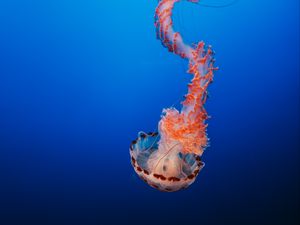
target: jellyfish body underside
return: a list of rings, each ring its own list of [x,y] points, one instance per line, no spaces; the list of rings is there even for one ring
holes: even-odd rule
[[[172,146],[167,146],[161,143],[160,135],[157,133],[148,133],[140,132],[138,138],[132,142],[130,148],[131,162],[134,169],[141,179],[151,186],[161,191],[171,192],[186,188],[195,181],[195,179],[204,165],[199,156],[195,154],[181,154],[182,150],[179,143],[174,142]]]

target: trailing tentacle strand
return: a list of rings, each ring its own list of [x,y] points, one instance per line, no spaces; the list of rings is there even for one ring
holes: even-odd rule
[[[179,32],[175,32],[173,28],[172,11],[176,2],[180,0],[162,0],[156,9],[155,20],[155,24],[158,38],[160,39],[164,47],[168,48],[169,51],[183,58],[188,59],[189,63],[188,70],[187,72],[193,75],[191,82],[188,86],[188,92],[185,96],[185,99],[182,103],[182,108],[180,112],[173,108],[165,109],[161,120],[159,123],[159,130],[163,140],[168,142],[169,141],[177,140],[182,144],[183,152],[186,153],[191,153],[202,154],[207,144],[206,127],[205,121],[208,117],[208,116],[204,107],[207,97],[207,91],[208,85],[213,81],[213,71],[217,69],[213,65],[214,61],[213,56],[213,51],[209,45],[206,49],[204,42],[200,42],[196,45],[190,46],[184,43],[182,37]],[[188,0],[191,2],[198,3],[198,0]]]

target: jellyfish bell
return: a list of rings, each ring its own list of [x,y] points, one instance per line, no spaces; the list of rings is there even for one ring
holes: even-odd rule
[[[141,179],[151,186],[161,191],[172,192],[187,188],[190,185],[194,182],[198,174],[204,166],[204,163],[201,161],[200,156],[193,153],[184,153],[182,144],[178,141],[174,140],[170,140],[167,142],[163,139],[159,133],[148,133],[140,132],[137,139],[132,142],[130,148],[131,163],[135,171]]]

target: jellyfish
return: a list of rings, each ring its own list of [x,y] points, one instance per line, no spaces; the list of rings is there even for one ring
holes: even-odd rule
[[[136,140],[132,141],[130,148],[131,163],[139,177],[152,187],[161,191],[170,192],[174,192],[189,187],[195,180],[197,176],[204,166],[201,156],[208,144],[208,138],[206,132],[208,115],[204,107],[207,97],[207,89],[209,85],[213,80],[213,72],[218,69],[214,66],[213,49],[202,41],[196,44],[190,45],[185,44],[180,33],[173,30],[172,11],[175,4],[181,0],[160,0],[155,11],[155,24],[157,37],[168,51],[175,54],[188,61],[188,68],[187,73],[192,75],[191,81],[188,85],[188,92],[182,102],[180,111],[173,107],[164,109],[160,120],[158,124],[158,132],[139,132]],[[199,0],[186,0],[193,3],[198,3]]]

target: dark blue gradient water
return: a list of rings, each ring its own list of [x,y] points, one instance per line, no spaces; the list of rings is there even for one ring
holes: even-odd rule
[[[180,31],[188,44],[202,40],[213,46],[220,69],[215,76],[215,82],[209,87],[210,97],[205,108],[212,117],[209,121],[208,135],[210,139],[210,146],[202,157],[206,165],[193,185],[186,190],[174,193],[162,193],[149,187],[139,179],[130,165],[129,152],[130,141],[136,138],[138,131],[156,131],[162,108],[170,106],[185,94],[190,76],[186,74],[187,62],[167,51],[155,37],[153,18],[157,0],[107,1],[100,0],[82,1],[74,0],[28,1],[0,1],[0,224],[6,225],[107,224],[134,224],[269,225],[286,225],[299,224],[299,34],[299,1],[241,0],[230,7],[217,9],[198,6],[187,2],[178,3],[175,8],[174,17],[175,28]]]

